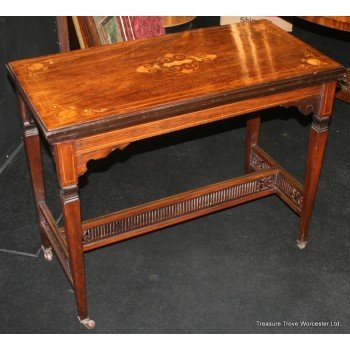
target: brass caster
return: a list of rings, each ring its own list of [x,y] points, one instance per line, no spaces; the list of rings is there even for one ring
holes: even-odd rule
[[[95,327],[95,323],[94,321],[89,319],[90,318],[86,318],[82,320],[81,320],[79,316],[78,318],[81,324],[85,326],[86,328],[90,330],[94,328]]]
[[[297,243],[298,248],[301,249],[305,249],[307,244],[307,242],[302,242],[298,240]]]
[[[44,246],[42,246],[43,253],[45,260],[50,261],[52,261],[53,257],[52,249],[51,247],[49,248],[44,248]]]

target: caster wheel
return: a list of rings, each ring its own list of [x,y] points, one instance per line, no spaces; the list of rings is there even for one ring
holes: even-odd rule
[[[297,245],[300,250],[301,248],[301,250],[306,248],[307,242],[303,242],[297,241]]]
[[[82,320],[78,317],[79,320],[81,324],[85,326],[86,328],[90,330],[94,328],[95,326],[95,322],[92,320],[88,318]]]
[[[53,257],[52,249],[51,247],[49,248],[45,248],[42,246],[43,253],[45,260],[50,261],[52,261]]]

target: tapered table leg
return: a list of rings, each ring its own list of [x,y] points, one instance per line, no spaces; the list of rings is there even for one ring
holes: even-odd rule
[[[75,157],[74,146],[72,143],[63,143],[55,146],[55,157],[56,165],[60,187],[60,193],[62,213],[69,257],[70,266],[78,311],[78,317],[81,323],[89,329],[94,328],[95,322],[88,317],[87,295],[86,291],[84,258],[82,238],[81,213],[80,208],[80,202],[78,193]]]
[[[314,114],[309,136],[304,185],[303,201],[300,219],[299,230],[297,240],[297,244],[300,249],[305,248],[307,243],[307,237],[313,208],[316,196],[317,189],[322,167],[323,160],[328,136],[328,131],[330,118],[328,117],[332,114],[335,89],[335,83],[331,83],[324,86],[324,93],[321,99],[319,110]]]
[[[298,247],[301,249],[305,248],[307,241],[307,237],[313,208],[323,161],[328,135],[328,118],[322,120],[324,126],[321,128],[316,116],[313,121],[309,136],[306,171],[305,172],[304,187],[303,204],[301,213],[299,231],[297,241]]]
[[[39,223],[39,228],[41,236],[42,248],[46,260],[51,261],[52,259],[52,249],[48,239],[40,224],[43,220],[41,211],[39,207],[40,203],[45,202],[45,192],[42,161],[39,132],[35,124],[29,120],[25,106],[20,96],[18,95],[19,108],[24,129],[24,140],[29,166],[31,177]]]
[[[254,145],[257,145],[259,137],[260,125],[260,116],[261,116],[260,112],[255,112],[251,114],[250,114],[247,119],[247,128],[246,141],[245,162],[245,172],[246,174],[250,172],[250,166],[251,150]]]

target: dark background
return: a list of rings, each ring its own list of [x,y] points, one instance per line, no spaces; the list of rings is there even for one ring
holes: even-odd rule
[[[55,17],[0,17],[0,117],[0,169],[14,150],[18,147],[21,141],[22,133],[14,88],[11,83],[5,65],[10,61],[58,52],[58,42],[56,28],[56,21]]]
[[[78,323],[73,291],[56,259],[49,263],[44,260],[41,251],[33,197],[24,147],[20,148],[0,174],[0,333],[290,333],[350,333],[349,265],[350,190],[349,183],[350,158],[348,149],[350,130],[350,105],[336,100],[330,135],[309,234],[309,242],[305,251],[295,248],[298,218],[290,209],[274,196],[226,210],[85,254],[89,315],[98,324],[93,331],[88,331]],[[79,186],[83,218],[87,219],[201,186],[242,175],[244,160],[245,120],[242,116],[133,143],[123,151],[113,152],[109,157],[88,164],[89,171],[80,179]],[[0,18],[1,54],[1,144],[0,153],[3,165],[7,155],[21,144],[21,132],[14,93],[3,64],[13,59],[35,56],[58,51],[54,17],[21,17],[16,18]],[[303,175],[310,118],[300,115],[296,108],[264,110],[260,145],[301,182]],[[350,34],[295,20],[293,34],[346,66],[350,65]],[[61,227],[57,184],[50,154],[44,146],[43,155],[45,170],[47,202]],[[315,327],[260,327],[255,323],[259,321],[312,321],[339,322],[339,326]],[[218,17],[197,17],[191,28],[218,24]]]

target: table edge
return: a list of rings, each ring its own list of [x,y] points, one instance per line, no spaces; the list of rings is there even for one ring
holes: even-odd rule
[[[34,120],[40,128],[46,139],[49,143],[56,143],[89,136],[99,133],[120,129],[126,127],[144,123],[185,113],[198,111],[217,106],[261,96],[271,95],[296,89],[338,80],[345,71],[345,67],[341,65],[337,68],[330,70],[322,71],[315,74],[313,73],[298,77],[289,78],[234,90],[210,94],[204,96],[181,101],[173,103],[169,103],[146,109],[124,114],[113,115],[100,120],[94,120],[66,127],[62,127],[51,131],[47,129],[40,119],[39,114],[22,87],[12,69],[10,64],[5,65],[10,73],[13,80],[27,107],[29,107]]]

